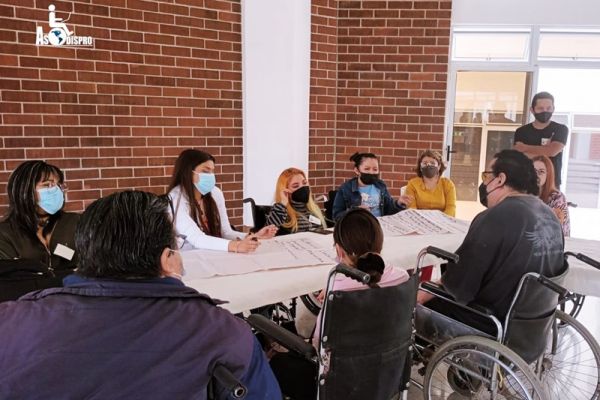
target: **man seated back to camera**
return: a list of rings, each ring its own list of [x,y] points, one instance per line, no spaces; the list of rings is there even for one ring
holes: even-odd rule
[[[226,311],[215,306],[211,299],[185,286],[180,280],[183,269],[180,254],[175,249],[176,237],[167,211],[168,201],[150,193],[130,191],[113,194],[92,203],[83,214],[76,232],[75,244],[80,257],[77,273],[66,278],[64,288],[54,288],[28,294],[17,301],[0,304],[0,398],[103,399],[205,399],[207,385],[216,363],[224,364],[248,389],[250,399],[281,399],[279,388],[260,347],[246,324]]]
[[[475,217],[463,242],[456,252],[460,257],[458,264],[449,263],[441,280],[446,290],[461,304],[476,303],[489,309],[503,322],[522,276],[528,272],[536,272],[548,277],[556,276],[563,272],[563,260],[564,240],[560,223],[553,211],[538,198],[537,175],[531,160],[517,150],[503,150],[495,155],[482,175],[482,183],[479,188],[480,201],[487,209]],[[480,319],[473,314],[449,303],[419,292],[419,303],[479,329],[495,334],[496,328],[486,319]]]

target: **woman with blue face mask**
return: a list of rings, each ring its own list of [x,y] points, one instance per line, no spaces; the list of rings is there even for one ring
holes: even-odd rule
[[[176,161],[168,191],[168,195],[171,201],[174,225],[180,238],[184,238],[186,243],[195,248],[244,253],[255,251],[260,243],[257,239],[265,239],[273,237],[277,230],[274,226],[267,226],[252,236],[233,230],[230,225],[222,191],[216,186],[215,169],[215,157],[201,150],[189,149],[183,151]]]
[[[76,269],[77,255],[74,251],[74,234],[79,218],[79,214],[62,211],[64,204],[64,174],[59,168],[40,160],[25,161],[15,169],[9,178],[7,187],[9,206],[6,216],[0,224],[0,259],[30,261],[46,270],[49,276],[56,276],[56,285],[60,285],[62,277]]]

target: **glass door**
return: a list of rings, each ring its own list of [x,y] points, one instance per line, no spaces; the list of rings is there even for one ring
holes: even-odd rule
[[[454,109],[450,145],[448,149],[450,165],[450,178],[456,185],[458,202],[465,202],[461,206],[468,208],[478,203],[478,187],[480,183],[480,173],[495,153],[503,149],[511,148],[515,129],[527,122],[528,108],[527,99],[531,84],[531,72],[465,71],[457,71],[456,76],[456,84],[454,98]]]

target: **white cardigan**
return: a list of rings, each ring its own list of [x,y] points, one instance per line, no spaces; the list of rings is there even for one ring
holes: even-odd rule
[[[221,190],[215,186],[211,192],[212,197],[216,204],[219,213],[221,225],[221,234],[222,238],[211,236],[204,233],[190,216],[190,204],[186,195],[182,193],[178,185],[169,192],[169,198],[171,199],[175,213],[174,225],[178,234],[185,235],[186,242],[190,244],[195,248],[200,249],[227,251],[229,241],[246,237],[245,233],[235,231],[231,228],[228,217],[223,194]]]

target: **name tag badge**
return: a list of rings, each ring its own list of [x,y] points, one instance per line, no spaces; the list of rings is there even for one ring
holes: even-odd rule
[[[313,215],[310,215],[308,219],[309,219],[309,223],[310,222],[313,224],[321,226],[322,225],[321,220]]]
[[[67,260],[71,261],[74,255],[75,251],[72,249],[66,246],[58,243],[55,249],[54,254],[63,258]]]
[[[541,145],[547,145],[549,142],[550,144],[551,138],[542,138],[541,141]]]

